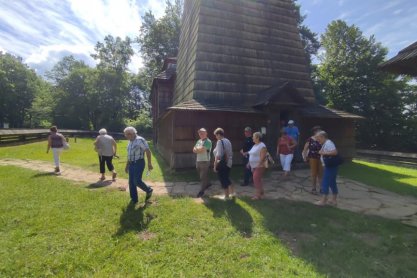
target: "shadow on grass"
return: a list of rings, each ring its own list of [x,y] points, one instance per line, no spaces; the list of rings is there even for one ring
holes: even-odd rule
[[[253,220],[251,216],[240,204],[233,200],[227,201],[211,198],[207,198],[209,199],[204,199],[204,203],[206,207],[212,210],[214,218],[226,217],[233,227],[235,227],[238,232],[244,237],[248,238],[252,236],[252,232]]]
[[[296,256],[313,266],[319,272],[328,277],[413,277],[417,271],[417,266],[415,262],[417,258],[417,229],[403,225],[398,221],[363,215],[328,207],[318,208],[311,204],[284,200],[274,200],[252,201],[247,200],[247,204],[260,213],[263,217],[263,226]]]
[[[32,176],[32,178],[38,178],[48,176],[55,176],[55,172],[39,172],[41,173],[37,173]]]
[[[409,184],[398,181],[401,179],[415,179],[417,184],[417,176],[413,176],[405,174],[397,173],[386,170],[373,167],[359,163],[352,162],[344,165],[340,168],[340,175],[347,178],[361,182],[368,185],[381,188],[390,191],[405,195],[411,195],[417,198],[417,186],[413,186]]]
[[[147,203],[137,208],[136,207],[136,203],[130,202],[125,209],[124,208],[120,217],[120,226],[117,232],[112,236],[119,237],[131,231],[139,233],[147,228],[153,217],[149,214],[144,213],[147,207]]]
[[[109,186],[113,183],[112,182],[111,180],[107,180],[103,181],[98,181],[94,183],[88,185],[86,188],[91,189],[96,189],[104,187]]]

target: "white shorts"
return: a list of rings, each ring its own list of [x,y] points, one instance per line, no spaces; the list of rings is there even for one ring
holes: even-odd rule
[[[291,163],[293,159],[294,154],[283,155],[285,154],[280,154],[280,160],[282,167],[285,172],[290,172],[291,168]]]

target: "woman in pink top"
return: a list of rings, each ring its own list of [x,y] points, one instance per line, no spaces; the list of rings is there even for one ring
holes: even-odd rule
[[[287,177],[291,169],[291,163],[293,158],[294,150],[297,145],[297,144],[293,138],[289,136],[285,130],[285,128],[281,128],[281,136],[278,140],[277,145],[277,157],[279,156],[280,161],[284,172],[284,177]]]

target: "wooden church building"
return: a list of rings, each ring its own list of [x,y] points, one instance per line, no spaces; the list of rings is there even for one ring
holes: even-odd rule
[[[310,135],[310,129],[316,125],[322,126],[329,134],[344,157],[349,158],[354,154],[355,139],[354,124],[361,117],[341,111],[333,110],[317,104],[310,77],[306,57],[297,27],[292,0],[185,0],[178,58],[167,58],[161,73],[154,79],[151,93],[154,130],[154,142],[158,151],[169,164],[171,168],[186,168],[195,166],[195,157],[191,150],[198,137],[197,130],[202,127],[208,129],[210,138],[214,139],[213,132],[215,128],[222,127],[225,131],[225,136],[232,141],[235,154],[234,159],[236,163],[241,163],[240,150],[243,138],[243,130],[248,125],[255,131],[263,131],[265,135],[264,139],[271,153],[275,152],[281,122],[291,119],[295,121],[301,132],[301,143]]]

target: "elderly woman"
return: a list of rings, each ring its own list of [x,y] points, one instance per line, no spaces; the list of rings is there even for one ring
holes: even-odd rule
[[[338,164],[331,165],[325,161],[337,158],[338,152],[335,145],[332,141],[328,139],[328,134],[323,131],[319,131],[316,135],[316,140],[323,146],[319,152],[321,156],[321,160],[324,167],[324,173],[321,186],[322,193],[322,197],[320,201],[319,201],[314,204],[322,206],[328,204],[337,205],[337,200],[338,190],[336,180],[338,169]],[[331,189],[332,193],[332,199],[328,201],[329,189]]]
[[[308,138],[304,146],[303,153],[302,153],[304,161],[309,163],[310,168],[311,172],[312,185],[312,189],[311,194],[317,194],[317,187],[320,183],[322,178],[323,172],[323,167],[321,162],[320,157],[319,151],[321,150],[322,146],[317,140],[315,134],[321,130],[321,126],[314,126],[312,130],[313,135]]]
[[[64,148],[64,144],[66,143],[66,140],[64,136],[60,133],[59,134],[56,126],[52,126],[50,129],[50,134],[48,137],[48,142],[47,149],[46,153],[49,153],[49,150],[52,149],[55,166],[55,171],[54,169],[55,174],[60,175],[60,155],[62,152]]]
[[[145,154],[147,159],[148,165],[148,169],[150,172],[153,168],[151,160],[151,153],[148,145],[145,139],[137,135],[137,130],[133,127],[128,127],[124,129],[124,135],[129,141],[127,148],[127,163],[125,168],[125,172],[129,174],[129,190],[132,203],[138,203],[138,198],[137,187],[143,190],[146,194],[145,203],[151,198],[153,190],[143,182],[142,178],[143,172],[145,168]]]
[[[261,200],[264,196],[264,192],[262,182],[262,178],[265,171],[265,166],[267,151],[266,145],[261,141],[262,136],[260,132],[255,132],[253,135],[253,139],[254,145],[249,152],[249,165],[252,170],[253,176],[254,186],[256,191],[256,195],[251,199],[256,200]]]
[[[213,152],[214,156],[215,156],[213,168],[216,173],[217,171],[218,178],[225,193],[225,199],[229,199],[229,197],[234,197],[234,189],[232,183],[230,179],[230,172],[232,165],[232,157],[233,155],[231,142],[226,138],[224,136],[224,131],[222,128],[218,128],[213,132],[217,140],[216,146]]]
[[[281,136],[278,140],[277,145],[277,157],[278,155],[284,172],[284,177],[287,177],[289,175],[291,168],[291,163],[293,159],[294,154],[294,150],[297,145],[296,141],[291,137],[288,135],[285,128],[281,128]]]
[[[99,161],[99,166],[101,175],[100,180],[105,180],[105,163],[109,171],[112,172],[112,180],[115,182],[117,174],[112,163],[113,156],[115,156],[117,151],[117,145],[115,141],[112,136],[108,135],[106,129],[103,128],[99,130],[99,136],[97,136],[95,142],[94,141],[95,149],[98,153]]]

